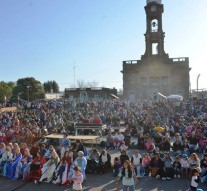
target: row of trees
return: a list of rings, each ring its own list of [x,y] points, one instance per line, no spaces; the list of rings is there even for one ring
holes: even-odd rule
[[[7,82],[1,81],[0,84],[0,102],[7,101],[5,100],[17,101],[18,98],[25,100],[29,100],[30,101],[38,99],[44,99],[45,97],[45,93],[51,93],[49,92],[58,93],[59,91],[59,87],[56,81],[48,81],[42,84],[41,82],[32,77],[26,77],[28,78],[24,78],[18,79],[16,83],[12,82]]]

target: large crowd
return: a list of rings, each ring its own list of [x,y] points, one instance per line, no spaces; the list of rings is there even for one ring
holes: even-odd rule
[[[163,101],[153,100],[148,101],[140,100],[135,101],[123,100],[108,100],[96,102],[92,101],[84,102],[60,100],[28,102],[22,102],[16,111],[7,111],[0,113],[0,174],[14,180],[21,179],[26,181],[33,180],[37,183],[46,182],[51,182],[55,184],[68,184],[72,181],[74,190],[82,190],[82,183],[86,178],[86,173],[95,174],[101,174],[107,171],[112,172],[117,182],[122,176],[122,181],[125,191],[128,187],[132,190],[137,179],[146,176],[152,176],[158,179],[167,180],[184,177],[191,179],[191,190],[196,190],[200,178],[202,183],[207,183],[207,105],[205,100],[175,101],[161,100]],[[106,125],[106,128],[102,130],[101,134],[103,138],[100,145],[103,149],[94,149],[89,151],[83,143],[78,139],[74,144],[67,138],[67,134],[74,134],[74,122],[93,123],[97,121]],[[52,133],[61,133],[62,137],[58,143],[50,144],[45,140],[45,136]],[[109,150],[115,150],[120,151],[120,156],[112,160]],[[95,134],[96,132],[92,130],[84,130],[82,134]],[[133,156],[129,156],[127,152],[129,148],[134,150]],[[125,127],[123,132],[121,126]]]

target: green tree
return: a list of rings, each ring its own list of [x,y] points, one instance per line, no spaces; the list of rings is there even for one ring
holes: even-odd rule
[[[57,82],[55,81],[46,81],[48,82],[44,82],[43,84],[45,92],[49,93],[53,92],[54,93],[59,93],[59,87]]]
[[[26,78],[22,78],[17,80],[17,83],[13,90],[13,99],[17,99],[19,95],[20,99],[32,101],[38,99],[43,99],[45,98],[45,94],[43,86],[40,81],[39,81],[32,77],[28,77]]]
[[[1,81],[0,84],[0,102],[3,102],[5,100],[5,96],[7,100],[9,100],[12,94],[12,88],[5,82]]]
[[[8,84],[7,85],[13,90],[13,89],[15,86],[15,82],[10,81],[6,83]]]

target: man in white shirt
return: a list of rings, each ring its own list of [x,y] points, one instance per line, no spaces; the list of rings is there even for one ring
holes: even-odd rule
[[[115,134],[114,139],[114,146],[116,150],[118,150],[120,146],[120,143],[124,141],[124,138],[123,133],[122,135],[120,131],[119,131]]]

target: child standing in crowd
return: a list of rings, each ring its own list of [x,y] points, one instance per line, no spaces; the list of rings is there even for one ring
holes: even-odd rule
[[[197,191],[198,184],[200,180],[199,175],[199,170],[195,168],[195,169],[192,170],[191,175],[191,181],[190,190],[193,191]]]
[[[182,156],[181,163],[181,167],[182,177],[183,177],[185,173],[186,177],[188,177],[189,169],[189,165],[188,158],[186,154],[184,154]]]
[[[114,177],[118,177],[117,176],[121,168],[122,167],[121,162],[118,157],[115,157],[114,161],[113,174]]]
[[[179,158],[177,155],[175,158],[175,162],[174,160],[173,164],[174,178],[180,178],[181,166],[181,162],[180,164]]]
[[[121,178],[122,177],[123,191],[128,191],[128,188],[131,191],[135,191],[135,183],[137,182],[137,178],[135,172],[134,172],[133,168],[128,160],[127,159],[124,163],[123,167],[118,176],[116,179],[116,184],[118,184],[119,178]]]
[[[72,177],[73,183],[73,190],[76,191],[82,191],[83,174],[81,172],[80,168],[77,166],[74,167],[74,172]]]

